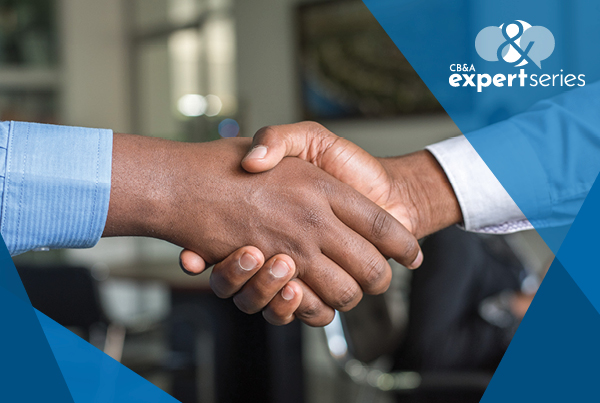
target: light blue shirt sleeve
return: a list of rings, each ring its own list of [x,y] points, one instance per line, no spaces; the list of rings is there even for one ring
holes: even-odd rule
[[[465,135],[508,192],[524,214],[537,229],[570,225],[573,221],[600,171],[600,82],[536,103],[530,110],[505,121]]]
[[[101,237],[106,222],[110,195],[112,152],[112,131],[106,130],[17,122],[0,122],[0,232],[11,255],[16,255],[37,248],[86,248],[95,245]]]
[[[600,171],[600,81],[537,103],[529,110],[497,124],[466,134],[467,138],[526,217],[550,247],[556,253],[585,200]]]

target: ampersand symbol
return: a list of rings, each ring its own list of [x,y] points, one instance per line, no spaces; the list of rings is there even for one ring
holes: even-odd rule
[[[504,24],[499,27],[495,26],[490,26],[482,29],[478,34],[475,41],[475,48],[480,57],[487,61],[493,62],[503,60],[507,63],[516,67],[532,63],[541,69],[541,61],[546,59],[553,53],[555,46],[555,40],[553,34],[546,28],[542,26],[533,26],[521,20],[518,20],[508,24]],[[512,30],[518,29],[517,35],[509,36],[509,28]],[[510,50],[514,48],[514,53]],[[510,28],[514,25],[516,28]]]
[[[520,21],[515,21],[510,24],[504,24],[502,27],[502,34],[506,40],[505,42],[500,45],[497,51],[497,56],[499,60],[503,58],[510,49],[510,45],[519,53],[521,57],[516,61],[510,64],[517,65],[526,60],[533,63],[533,62],[528,55],[531,49],[535,42],[532,40],[524,51],[516,42],[523,34],[524,30],[523,26]],[[514,24],[520,29],[516,35],[511,37],[508,33],[508,26]],[[505,53],[504,51],[508,47]]]

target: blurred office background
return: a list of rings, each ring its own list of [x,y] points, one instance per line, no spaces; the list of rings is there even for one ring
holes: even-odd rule
[[[238,135],[250,136],[262,126],[313,119],[377,156],[405,154],[460,133],[360,1],[235,0],[0,0],[0,120],[20,120],[108,128],[118,132],[135,133],[183,141],[206,141]],[[392,375],[392,349],[370,352],[369,345],[383,346],[382,334],[361,334],[363,328],[381,329],[400,340],[409,319],[411,273],[396,264],[394,284],[389,295],[363,310],[365,325],[352,316],[325,331],[294,324],[279,328],[267,325],[260,315],[249,316],[237,312],[232,302],[216,300],[208,286],[208,274],[188,278],[178,267],[179,248],[154,239],[104,239],[93,249],[33,252],[15,258],[26,287],[41,309],[181,401],[365,402],[422,401],[409,394],[428,378],[433,384],[470,387],[487,376],[477,368],[446,371],[431,380],[414,368]],[[534,232],[506,236],[506,243],[530,277],[538,278],[552,255]],[[351,354],[370,362],[370,367],[350,358]],[[528,292],[535,291],[530,281]]]

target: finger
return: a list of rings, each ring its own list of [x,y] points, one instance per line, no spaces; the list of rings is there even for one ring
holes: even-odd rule
[[[294,260],[286,255],[280,254],[269,259],[266,263],[242,288],[235,296],[233,300],[237,307],[242,311],[249,314],[257,313],[263,309],[295,275],[296,271]]]
[[[391,268],[387,260],[379,251],[376,247],[360,235],[341,222],[338,222],[339,225],[330,230],[326,235],[326,240],[322,247],[322,253],[331,259],[341,267],[354,279],[358,282],[365,293],[375,295],[383,293],[388,289],[392,276]]]
[[[241,289],[243,286],[262,266],[264,262],[264,256],[258,248],[251,246],[247,246],[239,249],[226,258],[225,260],[215,265],[210,277],[210,286],[217,296],[221,298],[229,298]]]
[[[299,284],[302,291],[302,300],[298,308],[295,313],[295,317],[299,319],[307,325],[315,327],[321,327],[331,323],[335,315],[334,309],[324,303],[315,292],[300,279],[297,278],[292,281]]]
[[[263,172],[273,168],[285,157],[297,157],[305,160],[324,170],[340,181],[347,184],[379,205],[386,202],[389,196],[387,180],[389,179],[387,173],[379,161],[357,145],[333,133],[317,122],[301,122],[295,124],[272,126],[268,126],[261,129],[255,134],[252,145],[248,153],[242,161],[242,167],[247,171],[253,173]]]
[[[180,254],[179,261],[180,266],[185,273],[189,275],[194,276],[200,274],[205,270],[207,266],[203,258],[194,252],[185,248]]]
[[[348,186],[342,185],[335,188],[335,192],[330,192],[329,201],[335,215],[345,224],[374,245],[384,255],[393,258],[401,264],[412,269],[419,267],[424,259],[417,239],[401,224],[387,212]]]
[[[379,161],[357,145],[333,133],[317,122],[301,122],[294,124],[264,127],[255,134],[251,148],[242,162],[243,168],[249,172],[254,173],[263,172],[273,168],[285,157],[298,157],[314,164],[342,182],[347,184],[378,204],[385,202],[389,194],[381,189],[388,189],[387,180],[387,173]]]
[[[273,168],[286,156],[297,157],[315,163],[320,155],[324,153],[339,137],[329,131],[319,124],[314,122],[303,122],[295,124],[274,126],[269,126],[262,128],[255,134],[251,148],[242,161],[243,168],[252,173],[263,172]]]
[[[295,312],[301,304],[303,297],[302,288],[297,281],[290,281],[268,304],[263,311],[263,317],[271,324],[279,326],[287,324],[291,322],[295,319]]]
[[[362,289],[355,279],[337,264],[325,255],[321,254],[311,261],[309,268],[302,273],[301,278],[321,299],[324,303],[333,308],[342,311],[348,311],[357,305],[362,298],[363,294]]]

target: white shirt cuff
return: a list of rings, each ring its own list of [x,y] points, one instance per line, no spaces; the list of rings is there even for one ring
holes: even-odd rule
[[[459,136],[425,147],[428,151],[432,153],[444,170],[456,194],[464,219],[464,228],[468,231],[490,233],[509,233],[533,228],[510,196],[465,137]]]

